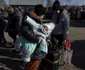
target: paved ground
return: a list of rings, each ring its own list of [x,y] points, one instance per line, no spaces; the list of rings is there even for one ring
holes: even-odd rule
[[[73,52],[72,63],[73,64],[69,66],[68,64],[68,69],[67,70],[85,70],[85,54],[84,56],[85,52],[85,25],[83,21],[80,23],[80,21],[75,21],[77,22],[73,22],[71,25],[70,30],[70,35],[69,36],[71,40]],[[4,46],[5,45],[1,45],[0,48],[0,70],[21,70],[19,69],[20,55],[18,54],[13,53],[10,51],[14,48],[10,48],[10,45]],[[7,34],[6,32],[5,35],[6,39],[8,42],[12,42],[12,40]],[[66,67],[64,66],[60,66],[59,69],[60,70],[65,70],[64,68]]]

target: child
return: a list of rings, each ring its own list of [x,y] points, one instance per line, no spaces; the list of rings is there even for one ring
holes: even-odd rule
[[[50,23],[46,24],[48,23],[43,24],[39,24],[37,23],[27,15],[24,19],[24,20],[29,26],[30,24],[30,28],[31,27],[33,32],[35,33],[33,34],[40,35],[42,40],[41,39],[40,45],[37,51],[41,53],[43,57],[44,56],[47,54],[48,50],[47,46],[46,37],[48,37],[50,33],[51,33],[55,26],[53,23]],[[22,51],[22,64],[21,64],[23,68],[23,65],[25,65],[25,63],[30,61],[31,59],[31,57],[36,48],[37,44],[37,43],[32,42],[25,39],[21,36],[17,39],[17,40],[15,44],[15,47],[16,51]]]

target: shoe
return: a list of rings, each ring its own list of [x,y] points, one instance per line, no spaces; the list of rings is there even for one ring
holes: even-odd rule
[[[26,62],[22,61],[21,62],[20,67],[21,69],[25,69]]]
[[[20,64],[20,68],[23,70],[26,68],[24,66],[23,68]]]

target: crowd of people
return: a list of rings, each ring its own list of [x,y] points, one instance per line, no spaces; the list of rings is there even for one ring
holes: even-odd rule
[[[72,20],[85,20],[85,16],[84,18],[85,14],[85,6],[70,6],[70,8],[67,4],[65,7],[68,11]]]
[[[13,43],[12,43],[14,48],[16,48],[13,51],[18,54],[18,53],[22,52],[22,53],[20,68],[24,70],[38,70],[38,68],[42,59],[47,55],[48,51],[48,42],[53,44],[56,48],[56,42],[58,39],[58,45],[57,49],[63,48],[62,47],[62,45],[66,43],[66,41],[69,37],[68,38],[69,30],[70,18],[69,14],[66,9],[61,7],[60,2],[56,0],[53,5],[52,8],[52,13],[53,13],[51,21],[53,22],[43,23],[42,20],[44,17],[46,13],[46,12],[45,8],[40,4],[34,6],[34,8],[31,8],[23,10],[20,6],[19,8],[8,7],[7,10],[8,15],[7,20],[8,21],[7,24],[1,16],[0,19],[0,43],[7,43],[7,42],[4,37],[4,31],[8,33],[9,36],[13,39]],[[17,35],[19,36],[17,39]]]

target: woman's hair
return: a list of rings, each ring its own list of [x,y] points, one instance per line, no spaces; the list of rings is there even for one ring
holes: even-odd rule
[[[43,15],[47,12],[46,11],[44,7],[42,6],[44,5],[39,4],[37,5],[35,5],[35,11],[34,9],[35,12],[38,16]]]

